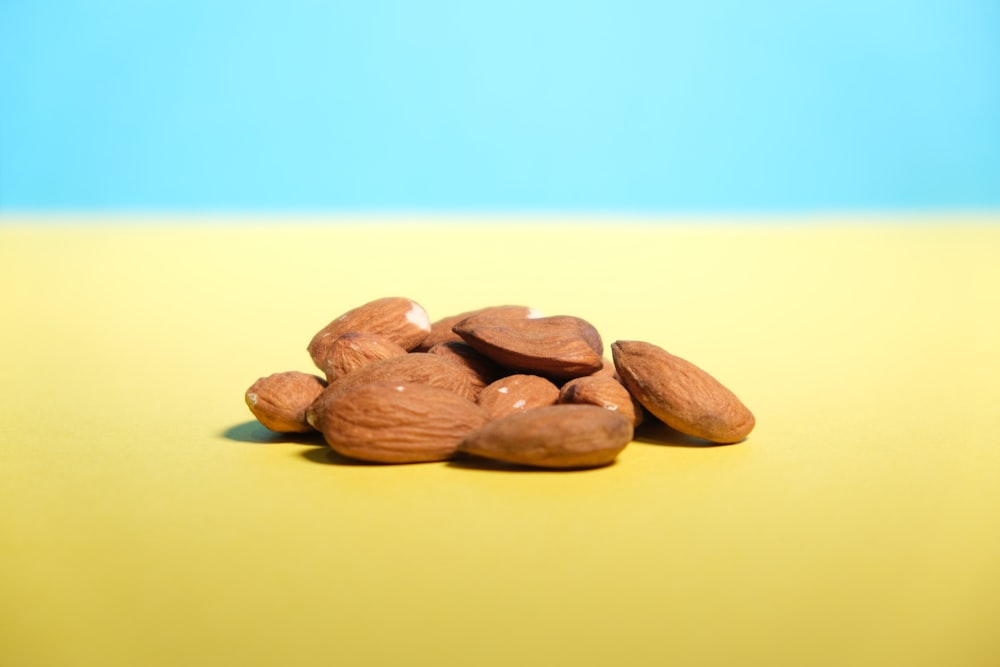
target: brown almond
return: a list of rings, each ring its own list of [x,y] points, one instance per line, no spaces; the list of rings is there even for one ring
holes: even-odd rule
[[[452,330],[478,351],[499,364],[518,372],[538,374],[558,381],[595,373],[603,366],[601,338],[595,328],[580,318],[569,316],[558,316],[518,320],[493,318],[487,315],[477,315],[462,320]]]
[[[357,332],[373,333],[385,336],[408,351],[412,350],[423,342],[430,330],[430,322],[426,311],[421,305],[410,299],[401,297],[387,297],[366,303],[339,316],[314,335],[308,346],[308,352],[319,369],[324,370],[328,349],[335,339],[346,333]]]
[[[643,416],[643,411],[642,407],[623,385],[617,380],[607,375],[596,374],[573,379],[561,386],[558,399],[558,403],[583,404],[588,404],[614,411],[620,411],[635,427],[641,423]]]
[[[460,452],[507,463],[547,468],[585,468],[610,465],[633,437],[633,425],[620,413],[589,405],[555,405],[509,415],[492,421],[466,436],[458,447]]]
[[[422,344],[418,347],[416,351],[428,351],[432,346],[445,342],[462,340],[460,336],[453,332],[453,326],[459,322],[470,317],[483,315],[503,319],[520,319],[541,317],[540,313],[535,309],[527,306],[513,305],[487,307],[442,318],[432,323],[430,332]]]
[[[413,463],[445,460],[451,457],[464,437],[489,421],[486,412],[476,404],[450,391],[418,383],[389,383],[381,382],[360,386],[340,394],[325,406],[322,422],[322,433],[329,446],[342,455],[365,461],[385,463]]]
[[[606,356],[602,358],[602,367],[597,371],[590,375],[595,376],[606,376],[618,380],[617,372],[612,359]]]
[[[260,378],[249,387],[245,394],[245,401],[253,415],[263,425],[272,431],[284,433],[302,433],[314,430],[306,419],[306,410],[326,387],[326,383],[317,376],[296,371],[287,371]]]
[[[463,341],[459,340],[439,343],[426,350],[429,354],[437,356],[455,363],[468,372],[473,387],[477,394],[489,384],[505,374],[502,368]]]
[[[376,361],[407,354],[406,349],[387,337],[379,334],[363,332],[348,332],[334,339],[327,349],[324,368],[328,383]]]
[[[393,357],[371,363],[330,383],[306,411],[306,420],[318,430],[322,429],[321,416],[326,404],[339,394],[360,386],[377,382],[412,383],[425,384],[450,391],[474,403],[478,393],[473,387],[467,371],[454,363],[438,356],[425,353],[410,353],[402,356]]]
[[[732,443],[741,441],[750,433],[755,424],[754,416],[734,394],[711,375],[690,362],[671,354],[659,346],[642,341],[616,341],[611,347],[615,365],[622,382],[633,396],[653,415],[679,432],[716,443]]]
[[[479,395],[478,402],[495,419],[514,413],[554,405],[559,397],[559,388],[549,380],[538,375],[522,374],[514,374],[499,379],[484,388]]]

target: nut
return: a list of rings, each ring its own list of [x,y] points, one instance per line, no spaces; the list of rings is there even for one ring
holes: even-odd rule
[[[365,461],[385,463],[413,463],[445,460],[451,457],[464,437],[487,422],[489,417],[480,406],[448,390],[417,383],[393,383],[379,382],[360,386],[338,395],[325,406],[321,422],[323,436],[331,448],[342,455]]]
[[[513,414],[494,420],[466,436],[457,448],[461,452],[506,463],[547,468],[584,468],[604,466],[612,463],[624,447],[632,440],[633,425],[620,413],[589,405],[555,405]]]
[[[612,359],[606,356],[602,358],[602,368],[590,375],[595,376],[606,376],[617,380],[618,379],[616,370]]]
[[[599,371],[603,366],[601,338],[595,328],[584,320],[570,316],[558,316],[529,319],[498,319],[487,314],[469,317],[455,325],[453,330],[475,349],[496,362],[519,372],[539,374],[556,380],[565,380]]]
[[[513,413],[554,405],[559,398],[559,388],[550,381],[538,375],[514,374],[499,379],[484,388],[478,397],[478,403],[485,408],[493,420]]]
[[[506,373],[503,369],[462,340],[438,343],[427,350],[428,353],[456,363],[468,372],[472,386],[477,394],[489,384]]]
[[[424,342],[419,346],[418,351],[427,351],[433,346],[439,343],[462,340],[460,336],[453,332],[453,326],[463,320],[473,316],[484,315],[501,319],[514,319],[537,318],[542,316],[536,309],[525,306],[513,305],[487,307],[443,318],[432,323],[430,332]]]
[[[252,413],[262,425],[273,431],[283,433],[302,433],[314,430],[306,419],[306,410],[326,387],[326,383],[317,376],[295,371],[287,371],[260,378],[249,387],[245,394],[246,403]]]
[[[322,415],[326,404],[339,394],[363,385],[380,382],[425,384],[450,391],[474,403],[477,393],[473,388],[467,371],[456,364],[438,356],[425,353],[409,353],[374,362],[335,380],[320,394],[306,412],[306,419],[316,430],[322,430]]]
[[[407,351],[401,346],[385,336],[377,334],[362,332],[350,332],[338,336],[327,348],[325,362],[323,366],[328,382],[332,382],[338,378],[379,360],[406,355]]]
[[[611,347],[615,365],[623,383],[632,395],[653,415],[679,432],[716,443],[734,443],[743,440],[755,426],[754,416],[734,394],[711,375],[693,364],[653,344],[639,341],[616,341]]]
[[[308,351],[317,367],[324,371],[328,348],[334,340],[345,333],[365,332],[383,335],[396,343],[406,350],[413,350],[425,339],[430,330],[430,322],[426,310],[413,300],[401,297],[387,297],[366,303],[339,316],[314,335],[308,346]]]
[[[637,427],[643,420],[643,408],[619,381],[608,375],[595,374],[574,379],[568,382],[561,387],[558,399],[558,403],[581,404],[589,404],[615,411],[619,411]]]
[[[604,346],[598,331],[584,319],[564,315],[545,318],[526,306],[494,306],[436,320],[432,325],[424,308],[409,298],[388,297],[363,304],[337,317],[312,338],[307,351],[328,379],[293,371],[260,378],[246,393],[246,404],[265,427],[281,432],[321,431],[332,448],[344,455],[368,461],[394,463],[444,460],[459,452],[513,464],[549,468],[584,468],[608,465],[629,442],[647,411],[680,433],[718,443],[740,442],[755,427],[754,417],[737,397],[704,370],[650,343],[618,340],[611,348],[611,358],[603,356]]]

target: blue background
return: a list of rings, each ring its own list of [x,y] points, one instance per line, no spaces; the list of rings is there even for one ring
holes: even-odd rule
[[[217,0],[0,0],[0,209],[7,210],[301,211],[768,211],[906,209],[992,209],[1000,206],[1000,3],[995,0],[897,0],[656,2],[652,1],[480,1],[224,2]]]

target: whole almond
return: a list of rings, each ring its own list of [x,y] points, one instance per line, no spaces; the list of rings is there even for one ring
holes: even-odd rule
[[[553,405],[558,401],[560,389],[550,381],[538,375],[524,374],[514,374],[499,379],[484,388],[479,395],[478,403],[495,419],[514,413]]]
[[[530,307],[515,305],[505,305],[487,307],[442,318],[432,323],[430,332],[422,344],[418,347],[417,351],[428,351],[431,347],[440,343],[454,341],[462,341],[461,337],[453,332],[453,326],[459,322],[470,317],[482,315],[503,319],[521,319],[542,317],[538,310]]]
[[[499,319],[482,314],[464,319],[452,329],[475,349],[499,364],[520,372],[539,374],[557,380],[565,380],[593,373],[601,369],[603,364],[601,339],[595,328],[580,318],[569,316],[558,316],[529,319]]]
[[[318,430],[322,429],[321,416],[326,404],[337,395],[366,384],[380,382],[425,384],[450,391],[474,403],[478,392],[473,388],[468,372],[454,363],[438,356],[425,353],[409,353],[374,362],[335,380],[320,394],[306,412],[307,422]]]
[[[322,433],[329,446],[342,455],[365,461],[385,463],[413,463],[445,460],[451,457],[464,437],[489,421],[486,412],[476,404],[450,391],[418,383],[389,383],[381,382],[360,386],[340,394],[325,406],[322,421]]]
[[[633,437],[633,425],[622,414],[592,405],[555,405],[509,415],[492,421],[466,436],[457,448],[461,452],[506,463],[547,468],[585,468],[610,465]]]
[[[643,416],[643,411],[642,407],[623,385],[617,380],[607,375],[596,374],[573,379],[561,386],[558,399],[558,403],[583,404],[589,404],[615,411],[619,411],[632,422],[633,426],[637,426],[641,423]]]
[[[622,382],[633,396],[653,415],[679,432],[716,443],[732,443],[741,441],[750,433],[755,424],[754,416],[734,394],[711,375],[690,362],[671,354],[659,346],[642,341],[617,341],[611,346],[614,362]]]
[[[324,367],[328,383],[379,360],[406,355],[407,351],[397,343],[383,335],[364,332],[348,332],[334,339],[327,349]]]
[[[437,356],[455,363],[468,372],[473,387],[477,394],[489,384],[505,374],[502,368],[463,341],[462,340],[444,342],[436,344],[426,351],[430,354]]]
[[[272,431],[284,433],[302,433],[314,430],[306,419],[306,410],[326,387],[326,383],[317,376],[295,371],[288,371],[262,377],[252,384],[245,393],[245,401],[251,412],[260,423]]]
[[[408,351],[420,345],[430,331],[430,322],[426,310],[413,300],[401,297],[387,297],[372,301],[351,310],[339,316],[314,335],[308,346],[308,352],[318,368],[324,370],[328,349],[335,339],[346,333],[357,332],[373,333],[385,336]]]

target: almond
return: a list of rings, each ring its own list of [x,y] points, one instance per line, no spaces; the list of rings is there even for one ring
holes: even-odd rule
[[[326,383],[317,376],[295,371],[287,371],[260,378],[249,387],[245,394],[245,401],[251,412],[260,423],[272,431],[284,433],[302,433],[314,430],[306,419],[306,410],[326,387]]]
[[[514,319],[537,318],[542,316],[536,309],[525,306],[513,305],[487,307],[442,318],[432,323],[430,332],[424,342],[419,346],[418,351],[428,351],[433,346],[439,343],[462,340],[460,336],[453,332],[453,326],[459,322],[472,316],[485,315],[501,319]]]
[[[522,374],[514,374],[502,378],[485,387],[479,395],[478,402],[495,419],[514,413],[556,404],[560,389],[550,381],[538,375]]]
[[[381,382],[425,384],[453,392],[470,401],[474,402],[478,392],[473,388],[467,371],[454,363],[438,356],[425,353],[411,353],[404,355],[377,361],[337,379],[326,388],[309,407],[306,413],[307,422],[318,430],[322,429],[321,416],[327,403],[337,395],[366,384]]]
[[[561,387],[558,399],[558,403],[583,404],[588,404],[614,411],[620,411],[635,427],[641,423],[643,416],[643,411],[642,407],[623,385],[617,380],[607,375],[595,374],[574,379],[568,382]]]
[[[539,374],[557,380],[564,380],[593,373],[601,369],[603,364],[601,339],[595,328],[580,318],[569,316],[558,316],[530,319],[498,319],[487,314],[469,317],[455,325],[453,330],[475,349],[494,361],[515,371]]]
[[[754,416],[734,394],[711,375],[693,364],[653,344],[639,341],[616,341],[611,347],[615,366],[622,381],[632,395],[653,415],[679,432],[716,443],[734,443],[743,440],[755,426]]]
[[[429,354],[437,356],[455,363],[468,372],[472,386],[477,394],[490,383],[505,375],[505,371],[494,362],[478,352],[464,341],[459,340],[439,343],[426,350]]]
[[[332,382],[338,378],[372,363],[380,360],[407,354],[406,350],[398,344],[387,337],[377,334],[362,332],[350,332],[337,337],[327,348],[325,361],[323,366],[328,382]]]
[[[388,338],[408,351],[414,349],[423,342],[430,330],[430,322],[426,310],[413,300],[401,297],[386,297],[362,305],[339,316],[314,335],[308,346],[308,351],[317,367],[324,370],[328,349],[335,339],[346,333],[361,332],[379,334]]]
[[[602,357],[602,367],[597,371],[590,375],[597,376],[606,376],[618,380],[617,373],[612,359],[608,357]]]
[[[413,463],[445,460],[451,457],[464,437],[487,422],[489,417],[480,406],[450,391],[418,383],[389,383],[381,382],[360,386],[340,394],[324,407],[322,433],[329,446],[342,455],[365,461],[385,463]]]
[[[507,463],[547,468],[586,468],[611,464],[633,437],[633,425],[620,413],[589,405],[555,405],[509,415],[492,421],[466,436],[458,447],[460,452]]]

